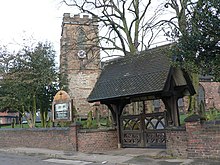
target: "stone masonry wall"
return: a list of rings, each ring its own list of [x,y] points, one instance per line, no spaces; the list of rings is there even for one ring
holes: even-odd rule
[[[97,78],[99,74],[97,71],[85,70],[83,71],[71,71],[73,72],[69,75],[69,79],[71,83],[69,85],[70,92],[69,93],[73,100],[73,104],[75,107],[79,116],[83,117],[87,117],[88,112],[92,110],[93,110],[94,107],[92,106],[93,104],[87,102],[87,97],[88,97],[96,82]]]
[[[200,82],[200,83],[203,87],[205,91],[205,101],[206,107],[207,109],[215,107],[216,108],[220,110],[220,82]]]
[[[92,110],[92,104],[87,102],[87,98],[94,86],[100,73],[100,51],[97,46],[97,43],[94,38],[98,35],[98,26],[96,22],[95,24],[95,19],[91,18],[87,15],[72,15],[69,13],[65,13],[63,17],[61,38],[60,41],[60,68],[61,74],[68,83],[68,93],[73,100],[73,104],[75,107],[79,116],[82,117],[87,117],[88,112]],[[83,30],[86,36],[86,41],[80,44],[80,38],[79,37],[80,29]],[[84,58],[79,58],[78,55],[79,50],[84,50],[87,56]]]
[[[93,152],[103,151],[110,150],[117,148],[117,137],[116,130],[87,130],[79,131],[79,126],[73,126],[66,128],[48,128],[42,129],[44,128],[28,129],[0,129],[0,148],[6,147],[21,147],[38,148],[42,148],[58,150],[70,151]]]

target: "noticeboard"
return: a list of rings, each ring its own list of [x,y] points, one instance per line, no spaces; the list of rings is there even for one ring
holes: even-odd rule
[[[60,104],[55,104],[54,107],[54,114],[55,112],[54,117],[55,121],[56,119],[61,120],[70,120],[70,104],[68,103],[58,103]]]
[[[53,121],[60,120],[65,120],[70,121],[72,120],[71,107],[71,102],[65,102],[61,103],[55,103],[53,106]]]
[[[54,98],[52,108],[52,115],[53,115],[52,117],[53,121],[72,121],[72,101],[66,92],[61,90],[62,91],[57,92],[57,93]]]

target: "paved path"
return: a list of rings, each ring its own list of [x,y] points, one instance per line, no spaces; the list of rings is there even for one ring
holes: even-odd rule
[[[70,160],[72,161],[67,160],[63,160],[55,159],[53,161],[49,159],[47,159],[45,160],[39,157],[34,156],[20,155],[10,154],[4,153],[0,153],[0,165],[69,165],[67,164],[76,165],[87,165],[88,163],[91,164],[91,162],[76,161]]]
[[[1,155],[3,153],[9,153],[21,155],[25,156],[38,157],[46,163],[55,165],[59,164],[83,165],[103,165],[101,164],[110,165],[220,165],[220,160],[213,160],[205,159],[207,160],[185,159],[167,159],[170,158],[166,154],[165,150],[149,149],[137,149],[135,148],[119,149],[112,151],[103,152],[97,153],[91,153],[85,154],[87,153],[73,152],[68,152],[53,150],[44,149],[36,148],[0,148]],[[0,161],[0,165],[2,165],[1,160]]]

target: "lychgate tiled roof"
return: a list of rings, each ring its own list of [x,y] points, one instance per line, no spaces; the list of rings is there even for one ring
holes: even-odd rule
[[[168,46],[165,47],[155,48],[137,55],[133,56],[127,56],[116,59],[106,64],[94,88],[88,98],[88,102],[100,101],[110,99],[114,100],[122,97],[133,97],[137,95],[153,93],[157,92],[161,92],[164,90],[166,82],[167,81],[170,69],[170,62],[167,56],[168,52]]]

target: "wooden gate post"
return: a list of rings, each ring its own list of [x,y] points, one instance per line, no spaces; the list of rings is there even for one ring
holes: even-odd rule
[[[116,115],[117,129],[118,143],[118,148],[122,148],[121,143],[121,126],[120,122],[121,124],[120,119],[121,114],[120,110],[120,106],[118,105],[116,105],[117,109],[116,107]]]
[[[118,148],[121,148],[122,147],[121,142],[122,144],[121,139],[122,139],[121,136],[121,119],[120,121],[121,115],[122,114],[124,107],[130,102],[126,101],[119,101],[117,102],[113,103],[115,104],[105,104],[108,106],[112,113],[113,117],[113,118],[115,121],[117,131],[118,143]]]
[[[166,114],[167,120],[167,126],[180,126],[179,112],[178,105],[177,100],[178,102],[178,97],[174,95],[173,95],[169,97],[167,97],[162,99],[165,105],[165,107],[167,110],[167,116]]]
[[[171,98],[171,105],[172,109],[171,107],[171,112],[173,120],[174,127],[175,126],[180,126],[180,120],[179,115],[178,102],[177,104],[178,100],[177,96],[173,95]]]

